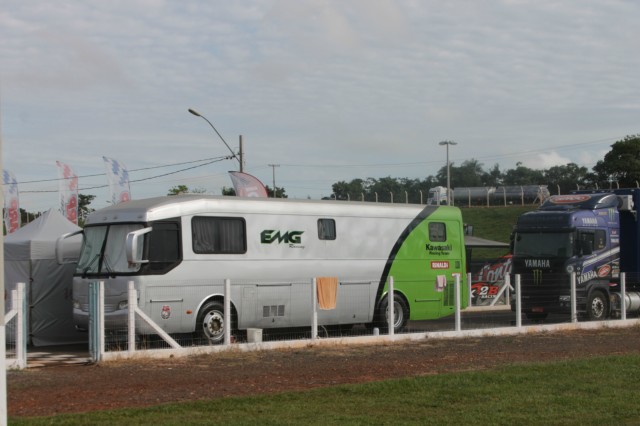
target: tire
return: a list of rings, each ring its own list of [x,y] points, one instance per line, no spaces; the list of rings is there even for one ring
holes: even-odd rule
[[[597,290],[592,291],[587,300],[586,311],[587,319],[593,321],[598,321],[606,319],[609,315],[609,301],[604,292]]]
[[[401,332],[405,327],[409,319],[409,308],[403,297],[397,294],[394,294],[394,333]],[[388,332],[388,299],[386,296],[380,304],[376,315],[377,319],[376,324],[378,324],[379,328],[385,332]]]
[[[221,302],[213,301],[205,304],[203,308],[201,309],[197,318],[196,327],[197,334],[201,337],[208,340],[212,344],[220,344],[224,343],[224,307]]]

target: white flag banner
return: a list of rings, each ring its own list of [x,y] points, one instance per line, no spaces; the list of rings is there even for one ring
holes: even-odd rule
[[[5,169],[3,172],[4,213],[4,221],[7,234],[9,234],[20,228],[21,222],[19,203],[19,197],[17,181],[13,173]]]
[[[105,164],[109,185],[112,205],[114,205],[131,200],[130,192],[129,177],[128,171],[125,165],[118,161],[107,157],[103,157]]]
[[[68,220],[77,225],[78,223],[78,177],[68,165],[59,161],[55,161],[58,168],[59,186],[60,211]]]
[[[230,171],[229,173],[237,196],[244,197],[260,197],[267,198],[268,196],[266,188],[259,179],[247,173]]]

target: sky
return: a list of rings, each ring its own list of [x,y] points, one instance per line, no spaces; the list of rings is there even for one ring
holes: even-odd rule
[[[270,186],[284,187],[290,198],[319,198],[331,195],[333,182],[382,177],[425,179],[447,164],[444,140],[455,141],[448,154],[454,166],[475,158],[487,170],[498,164],[502,172],[521,164],[538,170],[572,162],[591,169],[617,140],[640,133],[640,25],[640,2],[617,0],[476,0],[444,1],[422,0],[355,0],[165,1],[157,0],[61,1],[2,0],[0,8],[0,128],[3,168],[12,172],[19,182],[20,206],[30,212],[58,208],[58,161],[68,164],[79,177],[80,193],[95,195],[91,208],[107,207],[109,198],[103,156],[117,159],[129,169],[132,199],[160,196],[179,185],[217,195],[232,184],[227,172],[238,169],[239,163],[205,119],[188,113],[190,107],[205,116],[235,153],[242,134],[245,170]]]

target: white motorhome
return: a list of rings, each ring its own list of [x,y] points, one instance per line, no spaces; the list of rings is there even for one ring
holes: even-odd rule
[[[88,283],[99,280],[105,282],[105,315],[107,328],[127,319],[127,282],[133,281],[138,295],[140,308],[168,333],[197,332],[216,344],[223,339],[224,279],[231,280],[231,307],[234,320],[233,329],[310,326],[312,317],[311,278],[316,277],[338,277],[336,309],[319,311],[319,325],[370,324],[383,318],[387,310],[387,277],[394,277],[394,326],[398,331],[411,319],[432,319],[451,314],[454,310],[453,283],[457,273],[465,280],[465,251],[461,213],[456,207],[355,202],[223,197],[196,195],[180,195],[129,201],[94,212],[86,219],[82,249],[73,283],[74,317],[78,327],[86,329],[88,322]],[[138,333],[151,333],[141,324]]]

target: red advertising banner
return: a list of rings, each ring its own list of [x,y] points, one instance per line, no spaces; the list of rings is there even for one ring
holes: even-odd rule
[[[244,197],[260,197],[267,198],[268,195],[265,187],[259,179],[247,173],[230,171],[229,173],[237,196]]]
[[[4,216],[4,221],[7,234],[9,234],[20,228],[21,222],[21,218],[19,204],[19,197],[17,181],[13,173],[5,169],[3,172]]]
[[[68,220],[77,225],[78,223],[78,177],[68,165],[56,160],[56,164],[58,168],[59,186],[60,211]]]

